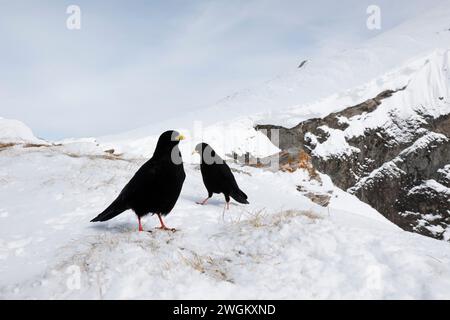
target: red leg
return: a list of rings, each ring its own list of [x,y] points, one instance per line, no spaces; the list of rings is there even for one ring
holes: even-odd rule
[[[229,210],[229,202],[226,202],[226,203],[223,210],[222,215],[222,220],[224,220],[225,212],[227,210]]]
[[[157,214],[158,217],[161,224],[162,225],[158,228],[156,228],[162,230],[166,230],[174,232],[177,230],[174,228],[170,228],[166,227],[164,223],[160,214]]]
[[[141,223],[141,217],[138,217],[139,228],[139,232],[140,232],[144,231]]]
[[[206,204],[210,197],[207,197],[207,198],[200,202],[196,202],[197,204],[204,205]]]

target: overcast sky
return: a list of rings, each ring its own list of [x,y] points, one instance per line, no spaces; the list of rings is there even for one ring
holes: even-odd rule
[[[368,1],[364,0],[328,1],[323,0],[307,1],[258,0],[250,1],[214,1],[74,0],[70,1],[58,0],[0,0],[0,117],[19,119],[29,125],[38,136],[49,139],[94,136],[120,132],[146,125],[162,119],[181,115],[188,110],[209,105],[225,96],[295,68],[304,59],[330,51],[353,46],[394,26],[426,9],[428,0]],[[366,9],[369,4],[378,4],[382,10],[382,31],[371,31],[366,28]],[[66,26],[66,9],[73,3],[81,8],[81,30],[68,30]]]

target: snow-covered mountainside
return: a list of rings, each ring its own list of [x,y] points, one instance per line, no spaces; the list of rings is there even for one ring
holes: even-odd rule
[[[16,121],[0,119],[0,298],[290,298],[450,299],[450,243],[403,230],[399,227],[448,240],[450,164],[449,157],[449,88],[450,6],[434,8],[418,17],[376,37],[359,47],[317,58],[311,57],[302,68],[227,98],[208,108],[132,131],[98,138],[72,139],[50,143],[35,138],[30,129]],[[157,219],[148,215],[144,222],[148,232],[138,233],[136,217],[130,211],[104,223],[88,223],[113,200],[141,164],[152,155],[159,134],[168,129],[177,129],[188,137],[180,146],[187,176],[180,198],[166,223],[180,230],[175,233],[153,230]],[[216,195],[207,207],[194,203],[206,195],[198,165],[199,158],[191,153],[199,141],[209,142],[219,154],[228,160],[239,184],[249,197],[250,205],[232,204],[230,211],[224,212],[222,197]],[[263,159],[280,152],[281,170],[270,170],[261,165],[231,161],[234,154]],[[280,144],[275,146],[266,135],[264,128],[280,130]]]
[[[336,96],[324,99],[322,108],[319,102],[316,107],[321,110],[343,103],[340,97],[359,93],[365,95],[378,87],[376,96],[359,104],[349,107],[343,104],[337,111],[320,118],[306,120],[289,129],[274,125],[257,126],[260,130],[276,129],[280,130],[280,148],[295,153],[297,149],[305,150],[311,154],[314,164],[318,170],[331,176],[336,185],[356,195],[362,200],[375,208],[403,229],[450,241],[450,185],[444,170],[450,162],[450,50],[437,50],[431,54],[416,60],[365,85]]]
[[[373,97],[383,90],[391,89],[393,83],[404,82],[408,75],[408,70],[403,74],[392,72],[418,59],[431,54],[437,50],[447,50],[450,46],[450,1],[437,8],[430,3],[430,10],[417,17],[379,35],[355,48],[350,48],[341,52],[334,52],[318,57],[303,57],[309,61],[300,69],[294,68],[292,72],[278,76],[266,82],[228,96],[211,106],[162,122],[152,123],[148,126],[125,133],[120,133],[106,137],[102,137],[100,141],[119,145],[125,148],[135,141],[156,135],[168,128],[184,129],[190,132],[196,131],[200,125],[204,128],[215,125],[220,121],[223,125],[222,135],[233,135],[235,121],[239,119],[239,126],[243,125],[249,129],[256,123],[260,124],[267,123],[288,127],[295,126],[300,122],[312,118],[323,117],[345,106],[355,105]],[[355,91],[351,89],[367,85],[365,90]],[[381,76],[394,73],[392,77],[378,80]],[[239,143],[249,138],[248,134],[238,141]]]
[[[268,157],[278,151],[268,139],[263,137],[264,131],[253,129],[280,129],[280,144],[275,145],[283,150],[293,147],[306,149],[312,153],[314,163],[318,170],[331,176],[336,185],[355,194],[362,200],[370,204],[395,223],[405,229],[441,239],[449,239],[450,213],[449,209],[448,184],[439,174],[450,161],[448,154],[448,115],[450,111],[449,86],[450,3],[443,6],[431,7],[429,11],[352,49],[316,58],[312,57],[302,68],[226,98],[209,108],[191,113],[182,117],[122,134],[99,138],[101,144],[121,152],[150,155],[150,149],[141,150],[150,142],[154,144],[159,133],[167,128],[175,128],[191,134],[189,149],[202,140],[212,143],[222,155],[247,154],[257,158]],[[401,153],[411,147],[416,143],[428,141],[413,153]],[[420,184],[428,196],[426,201],[415,191]],[[429,188],[428,179],[438,183],[440,188]],[[399,160],[404,166],[392,165],[395,159]]]

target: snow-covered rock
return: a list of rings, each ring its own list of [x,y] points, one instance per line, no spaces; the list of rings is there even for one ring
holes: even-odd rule
[[[427,194],[434,196],[425,199],[421,193],[410,193],[425,181],[444,175],[444,171],[450,160],[450,49],[437,49],[431,53],[410,61],[406,64],[361,86],[329,97],[313,104],[319,110],[339,110],[326,114],[322,117],[301,121],[291,128],[286,128],[274,125],[258,125],[257,129],[271,130],[278,129],[280,138],[280,148],[284,150],[303,149],[310,153],[318,170],[331,176],[338,186],[355,194],[362,200],[368,203],[404,229],[443,239],[450,228],[449,219],[449,195],[445,192],[438,192],[435,188]],[[347,101],[349,97],[366,97],[376,89],[380,90],[372,97],[353,106],[338,105]],[[424,228],[422,215],[429,215],[440,216]],[[442,183],[448,187],[448,180],[442,177]],[[293,113],[296,107],[291,107],[288,112]],[[298,110],[303,110],[303,106],[297,106]]]
[[[5,144],[10,144],[8,143],[17,144],[22,144],[26,143],[35,144],[48,144],[44,141],[35,137],[31,129],[21,122],[17,120],[15,120],[0,118],[0,143]]]

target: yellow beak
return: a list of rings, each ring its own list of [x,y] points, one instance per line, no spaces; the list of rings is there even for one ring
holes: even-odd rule
[[[199,152],[196,150],[195,149],[192,153],[193,156],[195,154]]]
[[[178,141],[181,141],[186,139],[185,136],[184,137],[181,133],[180,135],[176,137],[177,142]]]

